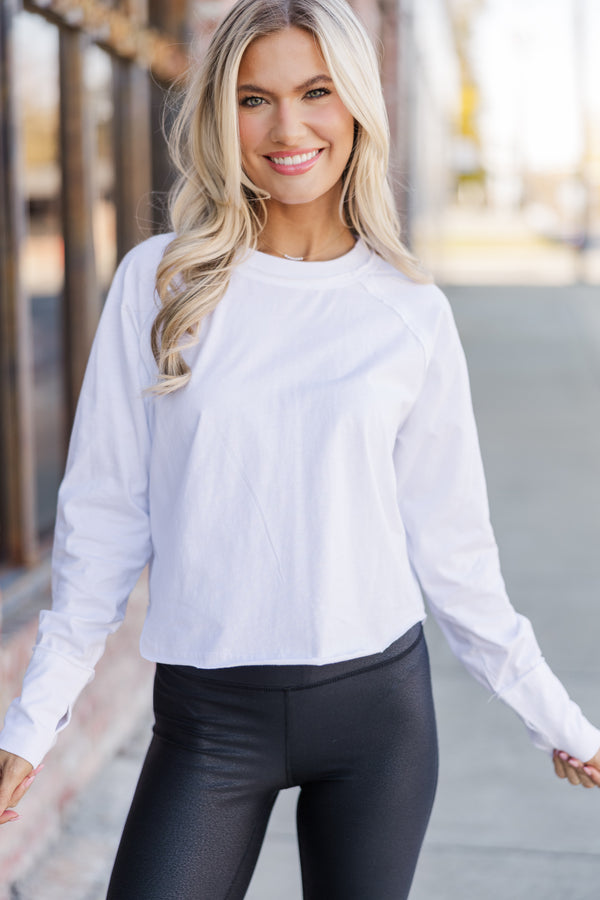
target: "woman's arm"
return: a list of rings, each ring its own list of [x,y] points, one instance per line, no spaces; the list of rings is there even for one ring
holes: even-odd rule
[[[142,392],[153,381],[140,333],[136,304],[147,295],[146,308],[153,309],[155,265],[149,265],[148,248],[142,245],[122,260],[109,293],[87,365],[70,444],[65,476],[60,488],[52,562],[52,609],[41,613],[37,642],[24,681],[21,697],[10,705],[0,739],[0,748],[36,766],[53,744],[59,731],[69,722],[74,701],[92,677],[108,636],[122,621],[129,595],[151,554],[148,494],[150,435],[147,402]],[[9,786],[15,789],[15,779],[25,768],[13,761],[8,768],[16,773]]]
[[[545,662],[528,619],[516,612],[509,601],[501,574],[497,548],[489,518],[486,487],[472,407],[465,359],[447,300],[437,291],[436,327],[425,347],[425,366],[421,391],[408,418],[398,433],[394,453],[396,470],[398,503],[406,530],[410,559],[429,605],[454,653],[476,679],[513,708],[521,716],[536,746],[549,752],[556,748],[568,752],[574,759],[591,761],[600,746],[600,732],[589,723]]]

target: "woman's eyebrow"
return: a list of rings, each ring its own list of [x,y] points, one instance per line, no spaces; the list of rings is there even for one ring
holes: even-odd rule
[[[321,82],[326,82],[332,84],[333,80],[329,75],[325,74],[320,74],[314,76],[303,83],[296,88],[297,91],[305,90],[309,88],[315,84]]]
[[[328,74],[317,74],[294,88],[294,92],[300,92],[309,88],[318,83],[333,83],[333,79]],[[254,84],[246,83],[238,86],[238,91],[245,91],[254,92],[267,95],[272,95],[272,93],[266,89]]]

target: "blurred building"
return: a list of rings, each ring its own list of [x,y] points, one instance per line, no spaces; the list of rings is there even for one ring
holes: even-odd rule
[[[199,54],[229,0],[3,0],[0,15],[0,612],[3,627],[0,648],[0,714],[18,690],[35,636],[37,612],[50,601],[50,551],[58,487],[65,463],[68,437],[91,341],[115,266],[127,249],[164,226],[164,202],[170,174],[162,128],[165,90],[186,70],[191,37]],[[382,72],[391,121],[398,200],[408,224],[412,208],[404,185],[416,175],[422,204],[434,204],[436,191],[445,190],[445,173],[436,160],[440,144],[447,145],[447,113],[458,90],[459,77],[444,2],[432,0],[423,19],[423,5],[403,0],[355,0],[355,5],[381,50]],[[109,641],[95,678],[77,705],[72,722],[47,760],[45,773],[27,799],[20,824],[4,831],[0,854],[0,900],[10,896],[10,881],[30,864],[60,823],[61,810],[121,741],[148,700],[153,668],[138,657],[137,640],[147,598],[142,583],[134,594],[124,626]],[[421,66],[421,54],[443,59],[443,72]],[[414,113],[415,90],[427,98]],[[444,110],[444,126],[436,120]]]
[[[423,49],[431,40],[432,28],[427,41],[416,29],[413,47],[419,55],[415,86],[424,80],[438,84],[438,91],[416,90],[412,112],[418,123],[409,132],[420,147],[411,180],[415,198],[411,227],[415,248],[443,283],[563,283],[600,281],[600,105],[596,86],[600,69],[595,48],[600,30],[600,7],[595,0],[548,0],[544,3],[510,4],[497,0],[428,0],[413,5],[425,17],[438,5],[438,23],[446,10],[446,45],[455,64],[445,65],[440,54]],[[440,155],[424,170],[422,106],[432,107],[432,126],[447,139],[438,141]],[[427,187],[434,184],[433,197]]]
[[[403,61],[399,79],[405,90],[402,106],[402,115],[396,141],[401,150],[397,175],[405,195],[402,205],[406,228],[412,246],[428,265],[434,268],[442,252],[445,212],[459,192],[477,197],[484,189],[485,180],[482,165],[478,120],[479,98],[477,82],[472,69],[469,50],[471,26],[484,0],[401,0]]]

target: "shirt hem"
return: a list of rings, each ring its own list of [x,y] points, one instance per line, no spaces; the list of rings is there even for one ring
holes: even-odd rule
[[[150,662],[168,665],[181,665],[204,669],[214,669],[264,665],[277,666],[297,666],[302,665],[321,666],[348,661],[384,652],[392,644],[418,623],[424,623],[427,615],[419,613],[402,626],[400,630],[381,643],[331,655],[317,657],[313,655],[280,657],[263,655],[259,657],[248,655],[226,658],[192,656],[188,653],[165,654],[142,640],[140,644],[140,652],[143,658]]]

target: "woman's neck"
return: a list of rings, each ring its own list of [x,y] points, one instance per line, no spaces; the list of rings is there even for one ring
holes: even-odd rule
[[[340,221],[337,204],[334,210],[315,210],[313,204],[283,205],[267,201],[268,216],[266,224],[258,239],[258,249],[270,254],[293,259],[312,261],[323,261],[336,258],[348,252],[354,245],[355,239],[350,229]]]

